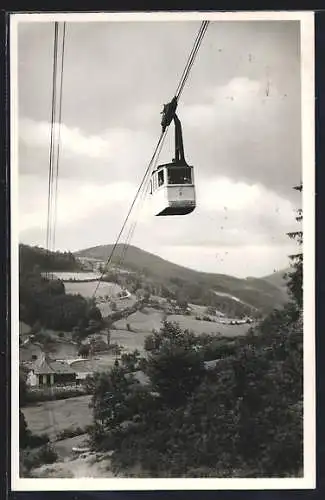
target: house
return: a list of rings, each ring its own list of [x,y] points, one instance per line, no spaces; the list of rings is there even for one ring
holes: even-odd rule
[[[32,387],[45,387],[57,385],[72,385],[76,383],[76,372],[65,362],[50,359],[46,353],[42,352],[38,359],[33,363],[27,376],[27,384]]]

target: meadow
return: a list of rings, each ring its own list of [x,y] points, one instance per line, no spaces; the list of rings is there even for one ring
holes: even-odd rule
[[[235,337],[241,335],[245,335],[248,331],[251,326],[250,324],[242,324],[238,325],[222,324],[217,322],[213,322],[198,320],[190,316],[176,315],[168,315],[168,321],[173,322],[177,322],[182,329],[187,329],[193,331],[196,335],[205,334],[214,334],[216,335],[221,334],[222,336]]]
[[[129,324],[132,331],[137,332],[151,333],[153,329],[160,330],[163,314],[163,312],[159,310],[153,308],[145,307],[141,311],[137,311],[126,318],[115,322],[113,326],[117,329],[127,330],[127,324]]]
[[[51,439],[55,437],[57,433],[65,429],[73,427],[79,427],[83,428],[92,423],[92,418],[91,409],[89,408],[90,396],[86,395],[67,399],[52,401],[48,401],[24,407],[22,410],[29,428],[33,433],[38,434],[47,433]]]
[[[80,294],[86,298],[88,298],[92,296],[97,286],[98,282],[94,281],[95,282],[83,282],[74,281],[70,282],[64,282],[66,293],[73,294]],[[97,297],[105,297],[107,294],[110,298],[111,295],[116,295],[122,289],[119,285],[115,283],[105,282],[101,281],[99,284],[96,294]]]
[[[95,280],[100,278],[100,273],[92,272],[72,272],[64,271],[60,272],[54,272],[52,276],[63,281],[72,280]]]
[[[129,332],[131,331],[120,329],[122,330],[113,329],[115,330],[111,330],[111,343],[116,343],[124,347],[125,351],[132,351],[137,350],[142,353],[144,352],[144,339],[151,333],[148,331],[136,331]]]

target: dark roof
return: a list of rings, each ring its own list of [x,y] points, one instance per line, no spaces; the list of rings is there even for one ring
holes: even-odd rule
[[[33,368],[34,372],[38,374],[49,374],[54,373],[59,374],[57,373],[64,374],[74,374],[75,372],[68,364],[62,361],[51,360],[46,353],[42,352],[41,356],[35,361]]]

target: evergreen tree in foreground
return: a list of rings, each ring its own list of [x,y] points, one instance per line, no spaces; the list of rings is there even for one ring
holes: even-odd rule
[[[300,310],[303,306],[303,255],[302,251],[297,253],[289,256],[292,264],[292,272],[287,273],[288,281],[288,289],[292,297]],[[302,230],[296,230],[298,231],[289,232],[288,235],[290,239],[294,239],[298,244],[301,249],[303,242],[303,234]],[[302,222],[303,216],[302,210],[301,208],[297,210],[296,222]],[[300,185],[293,187],[300,192],[302,192],[303,187],[301,183]]]

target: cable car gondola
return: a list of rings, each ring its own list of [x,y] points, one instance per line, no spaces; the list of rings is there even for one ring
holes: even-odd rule
[[[152,199],[153,210],[156,216],[186,215],[192,212],[196,206],[194,175],[193,167],[188,165],[185,159],[184,152],[181,123],[176,114],[177,99],[175,96],[170,103],[164,106],[162,121],[161,121],[163,132],[173,119],[175,127],[175,157],[171,163],[159,165],[152,173],[150,191]]]

